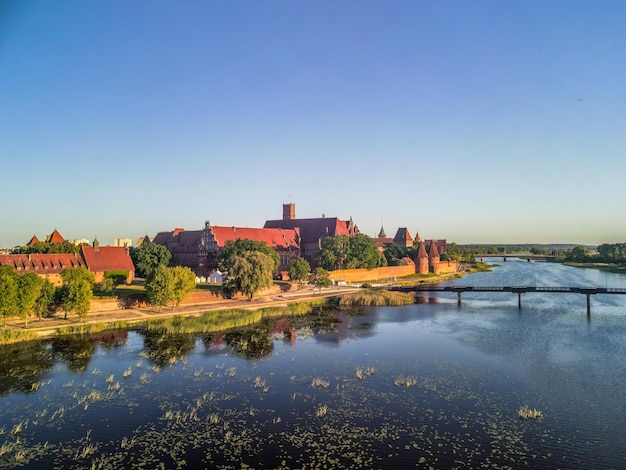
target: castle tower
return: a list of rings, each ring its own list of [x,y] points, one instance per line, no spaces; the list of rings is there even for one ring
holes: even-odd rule
[[[283,220],[292,220],[296,219],[295,208],[295,203],[289,203],[287,204],[283,204]]]
[[[429,257],[426,251],[424,243],[420,241],[416,255],[415,261],[416,271],[419,274],[428,274],[429,270]]]
[[[440,255],[438,249],[436,245],[433,240],[430,245],[428,254],[430,269],[435,274],[439,274],[440,268],[439,266],[440,262]]]

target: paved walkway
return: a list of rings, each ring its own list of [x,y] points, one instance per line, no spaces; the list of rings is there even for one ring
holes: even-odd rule
[[[126,309],[118,309],[100,312],[89,313],[83,321],[76,315],[70,315],[65,319],[62,313],[42,320],[30,320],[26,327],[23,321],[15,320],[5,323],[5,328],[24,331],[31,331],[41,336],[47,336],[59,328],[74,326],[123,321],[131,323],[139,323],[146,320],[170,317],[183,314],[188,315],[198,315],[210,311],[233,309],[255,309],[329,297],[340,295],[354,291],[354,287],[333,287],[324,289],[320,292],[312,289],[305,289],[291,293],[287,293],[250,300],[242,299],[214,301],[196,304],[184,304],[177,307],[163,307],[160,312],[151,307]]]

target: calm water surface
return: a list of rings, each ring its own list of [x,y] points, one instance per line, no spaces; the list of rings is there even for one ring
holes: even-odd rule
[[[371,308],[356,312],[320,311],[306,317],[272,319],[248,328],[211,335],[163,334],[139,330],[112,332],[92,337],[74,337],[0,348],[0,468],[589,468],[626,468],[624,387],[626,383],[626,296],[594,295],[589,319],[583,294],[523,294],[521,310],[513,293],[470,293],[458,307],[455,296],[432,294],[407,307]],[[501,259],[493,272],[474,274],[453,282],[457,285],[509,285],[626,287],[624,276],[545,263]],[[523,404],[543,411],[543,418],[532,422],[518,419],[518,410]]]

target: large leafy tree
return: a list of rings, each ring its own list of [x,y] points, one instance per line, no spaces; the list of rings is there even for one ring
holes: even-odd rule
[[[44,283],[44,279],[32,272],[28,272],[18,277],[19,281],[18,286],[18,304],[19,316],[24,319],[26,326],[28,321],[29,316],[35,313],[35,308],[37,301],[40,296],[42,287]]]
[[[78,267],[64,270],[60,273],[63,280],[63,292],[62,299],[65,312],[65,318],[67,318],[67,312],[75,313],[81,318],[85,317],[89,310],[90,306],[90,301],[93,296],[94,275],[84,267]]]
[[[54,301],[55,292],[55,288],[53,284],[49,281],[47,279],[43,279],[38,298],[36,300],[34,307],[34,311],[41,321],[43,314],[47,313]]]
[[[138,247],[132,250],[130,254],[139,276],[142,277],[148,278],[155,269],[159,266],[167,266],[171,258],[171,254],[165,246],[151,242],[144,242]]]
[[[264,253],[259,251],[248,251],[238,255],[233,255],[226,266],[224,286],[230,291],[241,292],[251,299],[255,293],[272,285],[273,279],[273,271],[275,267],[274,261],[271,257]]]
[[[372,238],[363,234],[358,234],[349,238],[349,260],[346,266],[350,269],[370,269],[387,265],[386,259],[378,249]]]
[[[19,283],[18,276],[12,268],[8,266],[0,266],[0,315],[4,318],[15,316],[18,312],[18,291]]]
[[[272,273],[278,272],[279,262],[279,257],[275,250],[269,247],[266,243],[248,239],[239,239],[237,240],[230,240],[226,242],[224,247],[222,248],[218,257],[218,266],[221,272],[225,272],[229,270],[230,265],[235,257],[244,256],[249,252],[261,252],[270,258],[273,262]]]
[[[332,280],[330,278],[328,271],[321,267],[317,267],[309,276],[309,282],[321,291],[322,288],[330,286],[332,284]]]
[[[146,280],[145,287],[146,296],[149,303],[155,307],[158,311],[174,298],[173,290],[174,288],[174,278],[173,271],[167,267],[159,264],[151,273]]]
[[[178,266],[171,268],[172,272],[173,280],[172,293],[173,299],[176,305],[179,305],[182,300],[189,294],[195,290],[195,274],[191,269],[187,267]]]
[[[290,264],[288,272],[289,272],[289,277],[291,281],[301,281],[306,280],[311,270],[310,264],[305,259],[301,258],[297,258]]]
[[[318,264],[323,268],[327,270],[373,268],[386,265],[386,260],[380,252],[371,238],[363,234],[357,234],[356,236],[350,237],[343,235],[322,238],[321,248],[317,256]]]

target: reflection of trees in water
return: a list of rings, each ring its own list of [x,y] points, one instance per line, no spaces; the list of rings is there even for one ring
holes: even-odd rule
[[[162,367],[168,364],[173,364],[185,358],[195,347],[195,337],[193,334],[181,333],[168,333],[163,331],[149,330],[140,333],[144,335],[144,349],[150,360],[157,365]]]
[[[229,332],[224,334],[225,340],[228,347],[234,354],[240,355],[246,358],[256,359],[268,356],[273,351],[273,342],[271,338],[271,327],[269,322],[264,321],[259,324]]]
[[[27,392],[34,391],[44,375],[51,370],[54,364],[52,353],[46,347],[47,342],[39,341],[35,341],[1,346],[0,349],[0,394],[5,395],[14,391]]]
[[[127,343],[128,337],[128,330],[110,330],[91,335],[91,340],[96,342],[104,349],[109,350],[119,348]]]
[[[75,335],[60,338],[56,338],[51,341],[52,350],[57,358],[61,361],[66,363],[69,369],[74,372],[82,372],[86,370],[88,365],[95,350],[95,346],[88,335]]]

